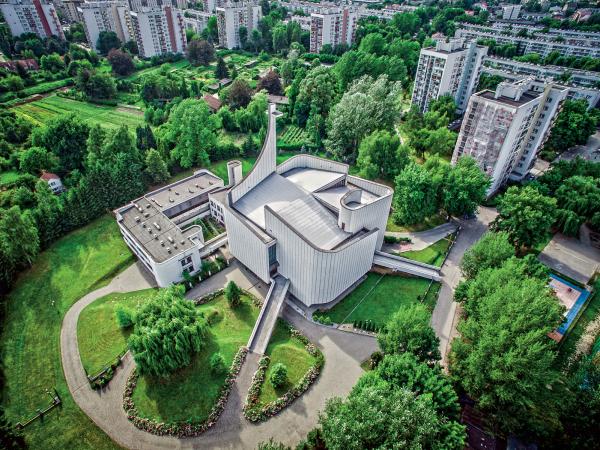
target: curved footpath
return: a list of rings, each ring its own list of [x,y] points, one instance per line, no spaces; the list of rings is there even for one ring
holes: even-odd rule
[[[283,316],[322,350],[326,362],[320,377],[306,393],[278,415],[260,424],[252,424],[243,418],[241,409],[258,361],[258,355],[249,354],[243,366],[221,417],[213,427],[199,437],[179,439],[174,437],[158,436],[137,429],[127,418],[122,406],[122,398],[127,378],[135,366],[133,359],[128,353],[106,389],[98,391],[91,389],[81,362],[77,342],[77,320],[82,310],[95,300],[110,293],[135,291],[152,287],[153,283],[138,263],[131,266],[111,281],[109,285],[89,293],[72,306],[63,319],[60,342],[63,368],[68,387],[75,401],[88,417],[119,445],[133,449],[213,448],[235,449],[240,448],[251,449],[271,437],[292,446],[304,437],[316,425],[319,411],[323,410],[326,399],[335,396],[346,396],[363,372],[359,364],[378,348],[375,338],[349,333],[317,325],[307,321],[289,307],[284,310]],[[264,298],[266,287],[235,262],[230,267],[212,277],[187,294],[191,297],[196,297],[225,286],[229,280],[234,280],[244,289]]]

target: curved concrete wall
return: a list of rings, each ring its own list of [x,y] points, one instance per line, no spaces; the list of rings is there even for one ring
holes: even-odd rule
[[[348,165],[341,163],[306,154],[301,154],[290,158],[277,167],[277,173],[281,174],[296,168],[307,168],[325,170],[333,172],[348,174]]]

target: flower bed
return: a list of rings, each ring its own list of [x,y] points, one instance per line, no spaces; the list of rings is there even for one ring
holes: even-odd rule
[[[106,387],[112,378],[113,378],[117,368],[122,364],[122,360],[127,352],[125,351],[116,357],[114,362],[109,366],[106,367],[101,371],[97,374],[93,376],[88,375],[88,379],[90,386],[94,389],[100,389]]]
[[[127,381],[123,398],[123,406],[128,418],[136,427],[140,429],[156,435],[166,435],[178,437],[178,438],[198,436],[215,424],[225,407],[230,392],[248,352],[247,347],[241,347],[234,358],[229,373],[221,390],[218,398],[207,419],[197,422],[187,422],[165,423],[145,418],[139,416],[133,400],[133,393],[135,389],[138,377],[137,370],[133,370]]]
[[[252,422],[260,422],[276,415],[285,408],[291,404],[306,391],[318,377],[324,364],[324,357],[321,351],[302,334],[296,329],[290,326],[290,333],[292,337],[297,339],[303,344],[310,355],[316,358],[316,362],[313,365],[296,385],[282,396],[273,401],[263,405],[259,403],[259,399],[262,387],[270,361],[269,356],[264,356],[259,362],[259,366],[253,377],[243,409],[243,413],[246,419]]]

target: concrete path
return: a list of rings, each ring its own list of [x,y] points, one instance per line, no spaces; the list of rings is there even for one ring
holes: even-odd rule
[[[431,324],[440,341],[440,350],[442,357],[442,365],[446,365],[450,341],[456,336],[456,325],[458,304],[453,301],[454,290],[461,278],[459,265],[466,250],[476,243],[487,230],[489,223],[493,221],[497,214],[495,209],[480,207],[477,217],[472,220],[458,220],[462,228],[455,243],[448,256],[441,270],[442,279],[440,292],[436,306],[433,312]]]
[[[385,235],[397,237],[410,238],[412,243],[409,245],[404,244],[401,249],[399,244],[384,244],[383,251],[388,252],[393,251],[397,252],[404,251],[417,251],[425,248],[440,240],[456,231],[457,225],[453,222],[448,222],[431,229],[420,232],[392,232],[386,231]]]
[[[61,332],[61,348],[63,368],[70,392],[78,406],[112,439],[120,446],[133,449],[195,449],[199,448],[252,449],[270,437],[293,446],[306,435],[316,425],[319,411],[323,409],[327,398],[347,395],[363,372],[359,365],[378,347],[375,339],[317,325],[309,322],[287,306],[283,312],[284,317],[303,333],[323,351],[326,363],[320,377],[307,392],[279,415],[257,426],[243,419],[241,411],[251,379],[257,367],[258,355],[249,354],[242,368],[223,414],[215,426],[199,437],[183,439],[153,435],[137,429],[127,418],[122,406],[122,397],[127,378],[135,366],[133,359],[128,353],[107,388],[101,391],[95,391],[90,388],[81,362],[77,344],[77,322],[80,312],[96,299],[113,292],[123,292],[144,289],[153,285],[139,265],[133,265],[112,281],[109,285],[88,294],[72,306],[65,316]],[[235,262],[230,267],[212,277],[189,292],[190,296],[197,297],[224,287],[229,280],[234,280],[242,287],[263,298],[267,287]]]

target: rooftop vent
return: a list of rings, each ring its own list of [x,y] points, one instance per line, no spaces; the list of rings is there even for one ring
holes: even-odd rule
[[[154,227],[158,230],[162,229],[161,228],[159,224],[155,222],[153,222]]]
[[[163,246],[164,248],[165,243],[164,245],[164,241],[161,240],[160,242],[161,246]]]
[[[168,242],[174,243],[174,239],[170,236],[169,236],[166,238],[170,241]]]
[[[185,245],[185,240],[181,240],[180,243],[182,246]]]
[[[175,191],[175,195],[180,195],[178,191]]]
[[[135,218],[134,218],[136,222],[140,222],[140,217],[139,216],[135,216]]]
[[[199,184],[197,182],[195,185],[196,188],[199,188]]]
[[[154,234],[154,239],[157,240],[158,240],[158,235],[156,234]]]
[[[146,207],[148,210],[151,206],[151,204],[149,203],[147,203]]]
[[[152,230],[153,229],[149,228],[148,229],[149,234],[153,234]]]
[[[142,228],[145,228],[146,226],[145,222],[142,222],[141,224]]]
[[[174,248],[175,249],[177,249],[177,245],[175,243]]]
[[[167,248],[167,252],[170,253],[171,253],[171,250],[168,246]]]
[[[139,212],[143,212],[143,209],[142,208],[138,206],[137,208]]]
[[[150,214],[147,212],[145,212],[144,215],[145,218],[149,217]]]
[[[193,193],[194,191],[190,188],[192,187],[188,187],[188,189],[189,193]]]
[[[173,198],[169,197],[169,202],[172,202],[170,203],[174,202],[174,199]]]

